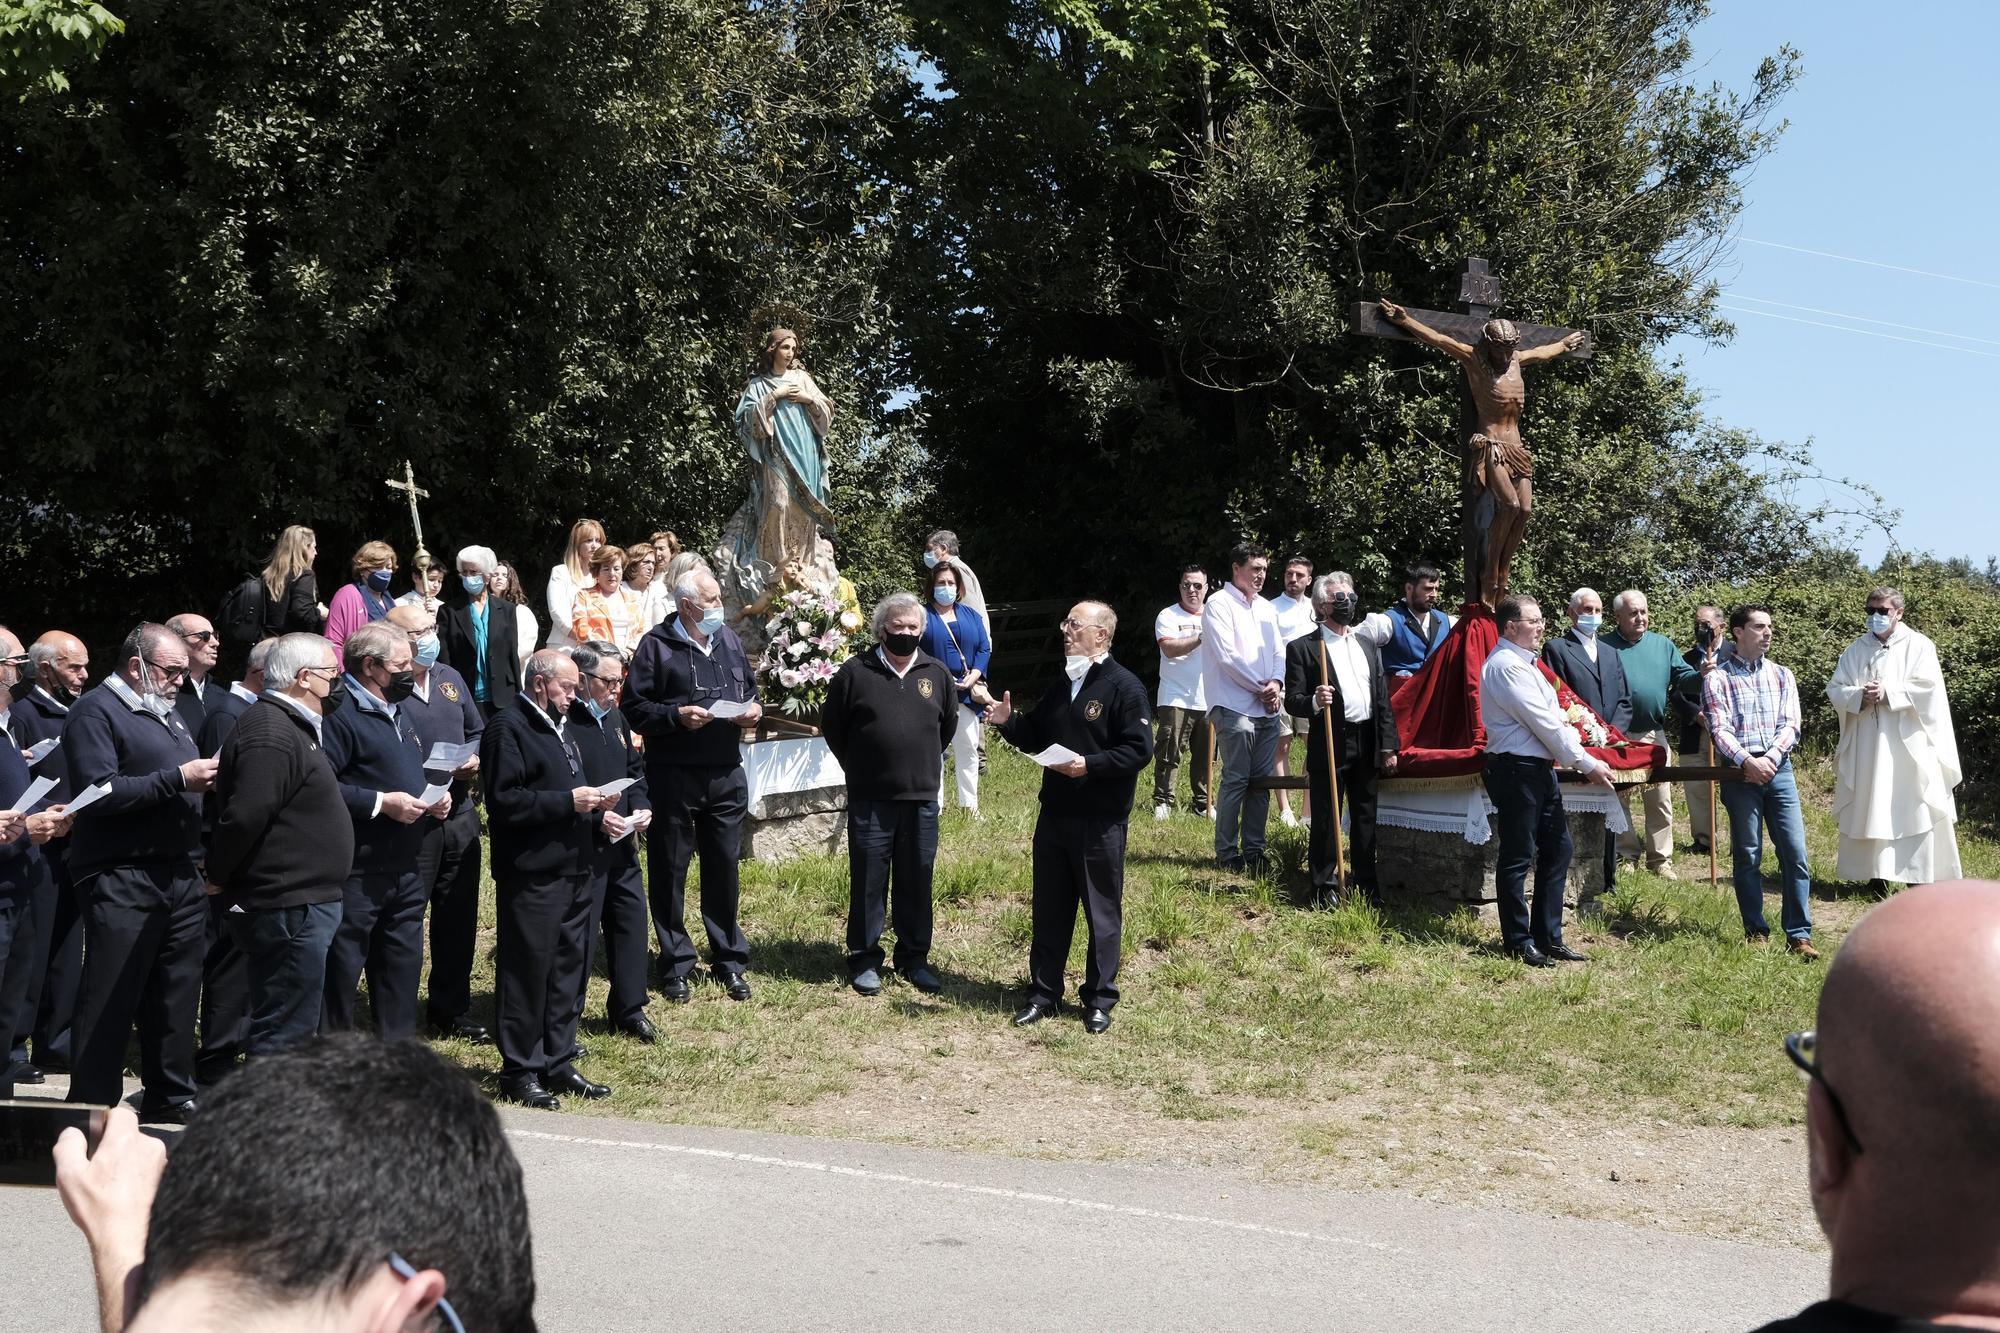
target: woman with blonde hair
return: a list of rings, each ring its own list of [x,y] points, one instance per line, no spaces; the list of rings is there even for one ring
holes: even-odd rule
[[[642,598],[622,584],[626,553],[621,548],[605,544],[591,557],[591,571],[595,579],[594,584],[579,591],[575,598],[571,632],[573,640],[579,644],[595,641],[613,643],[621,652],[629,653],[636,647],[639,635],[645,630],[640,624]]]
[[[605,531],[601,524],[592,519],[581,519],[572,526],[563,562],[551,567],[547,585],[546,604],[551,617],[551,627],[545,647],[567,647],[576,642],[571,633],[575,612],[575,599],[578,593],[592,584],[591,560],[597,551],[605,545]]]
[[[517,572],[510,562],[498,562],[489,582],[490,590],[503,601],[514,607],[517,629],[518,654],[523,666],[536,649],[540,634],[538,621],[528,604]]]
[[[327,621],[327,607],[317,600],[315,575],[312,567],[318,553],[314,530],[301,525],[290,525],[280,534],[260,575],[266,593],[264,635],[268,637],[292,633],[319,633]]]
[[[351,559],[352,582],[337,591],[331,603],[324,636],[339,650],[347,636],[362,625],[383,619],[395,604],[388,594],[397,565],[397,554],[387,542],[371,541],[360,546]]]

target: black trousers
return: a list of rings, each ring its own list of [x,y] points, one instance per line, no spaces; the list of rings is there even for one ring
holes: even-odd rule
[[[14,1032],[8,1024],[17,1006],[21,1005],[27,990],[29,969],[15,967],[12,960],[15,945],[24,937],[33,937],[34,923],[30,892],[17,891],[0,898],[0,1067],[0,1100],[13,1097],[12,1060],[5,1058],[4,1051],[14,1043]]]
[[[560,1076],[569,1071],[578,1015],[577,999],[586,976],[593,877],[588,872],[572,876],[497,881],[498,931],[496,998],[502,1084]]]
[[[901,972],[928,961],[934,933],[933,872],[938,842],[939,807],[937,801],[883,801],[850,799],[847,819],[850,868],[850,900],[846,934],[849,976],[880,967],[885,959],[881,939],[891,908],[896,935],[895,962]]]
[[[649,888],[651,913],[661,946],[661,971],[666,975],[685,979],[695,966],[697,954],[684,922],[687,872],[697,853],[701,862],[700,903],[712,971],[738,974],[747,968],[749,950],[738,921],[740,892],[739,865],[743,821],[747,812],[747,777],[740,764],[729,767],[662,765],[652,770],[659,780],[648,779],[654,810]]]
[[[356,1028],[357,986],[365,969],[375,1029],[383,1041],[398,1041],[416,1034],[423,951],[424,883],[413,864],[406,869],[366,871],[351,875],[344,886],[342,914],[327,953],[321,1032],[346,1031]]]
[[[58,889],[46,965],[33,1024],[33,1054],[36,1061],[68,1067],[72,1057],[72,1028],[80,991],[84,935],[76,888],[68,869],[65,839],[53,841],[44,848]]]
[[[1545,759],[1488,753],[1483,773],[1485,787],[1495,806],[1499,834],[1496,873],[1498,907],[1503,943],[1513,948],[1526,938],[1543,947],[1561,941],[1566,876],[1574,852],[1554,767]],[[1525,882],[1531,864],[1534,868],[1533,915],[1525,898]]]
[[[471,974],[476,948],[482,859],[478,812],[475,804],[467,800],[436,828],[427,830],[419,848],[418,871],[429,897],[431,961],[426,1004],[429,1020],[442,1025],[467,1014],[471,1003]]]
[[[586,959],[585,982],[576,996],[579,1018],[586,1002],[588,973],[595,962],[595,941],[602,930],[604,968],[609,984],[607,1019],[620,1024],[643,1015],[648,999],[647,976],[650,925],[648,903],[637,854],[629,839],[615,847],[609,865],[600,864],[594,873],[591,894],[591,917],[585,933],[590,956]]]
[[[195,1096],[194,1061],[196,1016],[206,912],[202,881],[191,863],[112,867],[81,880],[77,885],[85,936],[85,957],[73,1038],[71,1101],[108,1106],[121,1100],[126,1045],[137,1023],[145,1107],[155,1107]]]
[[[1371,724],[1342,724],[1346,729],[1335,736],[1339,756],[1336,768],[1340,795],[1350,814],[1346,849],[1353,871],[1351,887],[1372,895],[1376,885],[1376,788],[1379,761],[1370,742],[1375,733]],[[1308,840],[1308,861],[1312,886],[1317,894],[1337,891],[1338,869],[1333,852],[1334,832],[1338,826],[1338,811],[1332,808],[1332,787],[1327,781],[1320,731],[1323,723],[1315,716],[1308,756],[1310,830]]]
[[[196,1080],[206,1086],[233,1070],[248,1050],[251,1016],[247,961],[226,921],[227,911],[219,898],[210,898],[206,914],[199,1015],[200,1043],[196,1056]]]
[[[7,949],[0,953],[0,1028],[8,1042],[0,1048],[0,1059],[24,1063],[28,1058],[28,1040],[33,1026],[48,965],[50,947],[61,890],[57,881],[45,868],[43,875],[22,896],[22,916],[11,932]]]
[[[1115,982],[1119,968],[1122,927],[1122,891],[1127,822],[1125,817],[1064,817],[1041,814],[1033,836],[1032,938],[1029,962],[1032,1000],[1053,1004],[1065,993],[1065,971],[1079,903],[1083,909],[1089,939],[1081,1002],[1087,1007],[1111,1009],[1120,996]]]

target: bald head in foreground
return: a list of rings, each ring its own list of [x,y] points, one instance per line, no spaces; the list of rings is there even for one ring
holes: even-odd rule
[[[1817,1031],[1789,1042],[1811,1077],[1807,1101],[1811,1196],[1831,1248],[1830,1299],[1760,1333],[1836,1330],[2000,1327],[2000,1030],[2000,883],[1961,881],[1910,889],[1877,907],[1851,932],[1830,969],[1820,998]]]

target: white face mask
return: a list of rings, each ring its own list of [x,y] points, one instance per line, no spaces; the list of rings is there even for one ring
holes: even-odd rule
[[[142,706],[159,718],[165,719],[172,713],[175,701],[172,696],[158,694],[149,690],[141,696]]]
[[[1092,662],[1092,657],[1085,655],[1067,655],[1065,661],[1065,673],[1070,681],[1080,681],[1088,671]]]

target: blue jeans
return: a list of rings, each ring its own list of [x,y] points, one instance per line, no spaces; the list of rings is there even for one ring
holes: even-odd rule
[[[1770,781],[1762,786],[1743,780],[1724,780],[1719,785],[1719,798],[1730,815],[1733,867],[1733,884],[1745,933],[1769,933],[1763,905],[1762,844],[1766,825],[1781,865],[1781,924],[1788,939],[1810,939],[1812,924],[1809,901],[1810,881],[1802,816],[1794,775],[1786,758]]]
[[[1266,790],[1250,790],[1251,777],[1271,775],[1278,746],[1290,720],[1281,716],[1253,717],[1218,706],[1209,711],[1209,722],[1215,733],[1222,772],[1216,803],[1215,851],[1218,861],[1227,862],[1260,858],[1264,852],[1270,793]]]
[[[319,1032],[327,954],[344,911],[341,901],[282,908],[230,910],[223,915],[235,943],[245,958],[250,1006],[247,1054],[251,1060],[299,1045]]]

